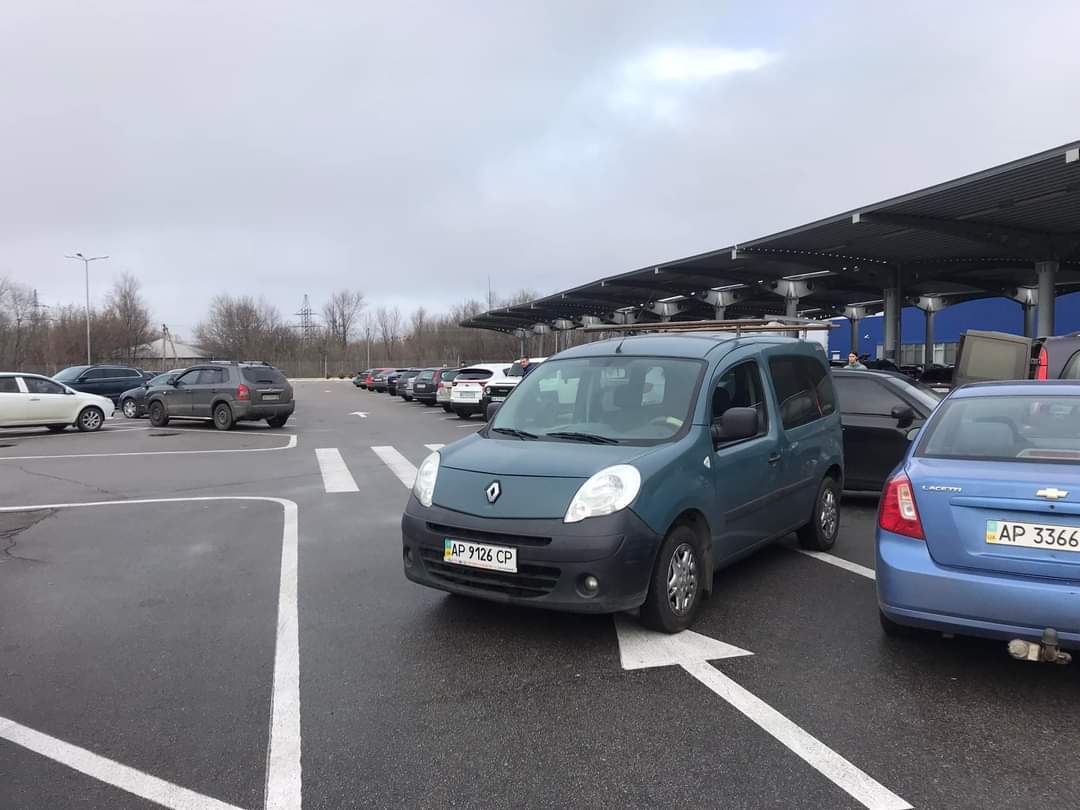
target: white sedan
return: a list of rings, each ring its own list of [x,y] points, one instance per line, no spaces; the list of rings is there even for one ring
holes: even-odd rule
[[[90,393],[79,392],[42,375],[0,372],[0,428],[43,426],[53,431],[60,432],[72,425],[85,432],[98,430],[106,419],[113,415],[114,405],[110,399]]]

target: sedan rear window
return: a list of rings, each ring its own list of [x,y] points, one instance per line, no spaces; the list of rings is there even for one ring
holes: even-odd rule
[[[261,384],[282,385],[286,383],[287,379],[278,369],[268,366],[244,366],[242,372],[245,380],[250,383]]]
[[[981,459],[1039,463],[1058,462],[1075,463],[1080,460],[1080,396],[1033,395],[1027,396],[999,396],[969,397],[947,400],[939,406],[937,414],[927,426],[917,449],[917,456],[934,458]]]

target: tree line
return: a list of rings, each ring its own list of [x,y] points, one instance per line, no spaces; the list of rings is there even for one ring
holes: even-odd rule
[[[193,344],[211,359],[265,360],[281,368],[290,376],[342,376],[370,367],[421,366],[511,360],[520,352],[520,339],[510,334],[463,328],[459,324],[494,307],[518,304],[536,298],[534,291],[523,290],[503,299],[491,293],[487,301],[467,300],[436,314],[421,306],[406,314],[395,306],[371,306],[361,291],[344,289],[332,292],[309,324],[290,323],[274,305],[254,296],[223,293],[215,297],[191,336],[172,336],[175,341]],[[33,289],[0,277],[0,370],[22,370],[53,374],[63,367],[86,363],[86,308],[78,304],[42,305]],[[103,304],[90,310],[92,361],[140,365],[140,348],[160,337],[135,277],[125,274],[116,279]],[[530,356],[546,356],[555,350],[553,335],[529,335],[525,347]]]

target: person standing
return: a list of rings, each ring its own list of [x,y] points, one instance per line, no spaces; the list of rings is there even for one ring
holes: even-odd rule
[[[519,359],[519,365],[522,370],[522,378],[525,378],[535,367],[530,361],[528,357],[524,356]]]
[[[860,362],[858,355],[854,352],[849,352],[848,359],[848,363],[843,368],[847,369],[866,370],[867,367]]]

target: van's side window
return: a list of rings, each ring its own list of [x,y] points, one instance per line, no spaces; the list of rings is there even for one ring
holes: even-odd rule
[[[724,373],[719,380],[712,396],[712,421],[717,424],[725,411],[732,407],[752,407],[758,410],[759,436],[768,431],[768,414],[764,396],[764,390],[757,362],[749,361],[735,366]]]
[[[777,356],[769,359],[770,373],[780,407],[782,424],[785,429],[791,429],[835,412],[835,396],[830,375],[820,363],[809,357],[801,356]]]

